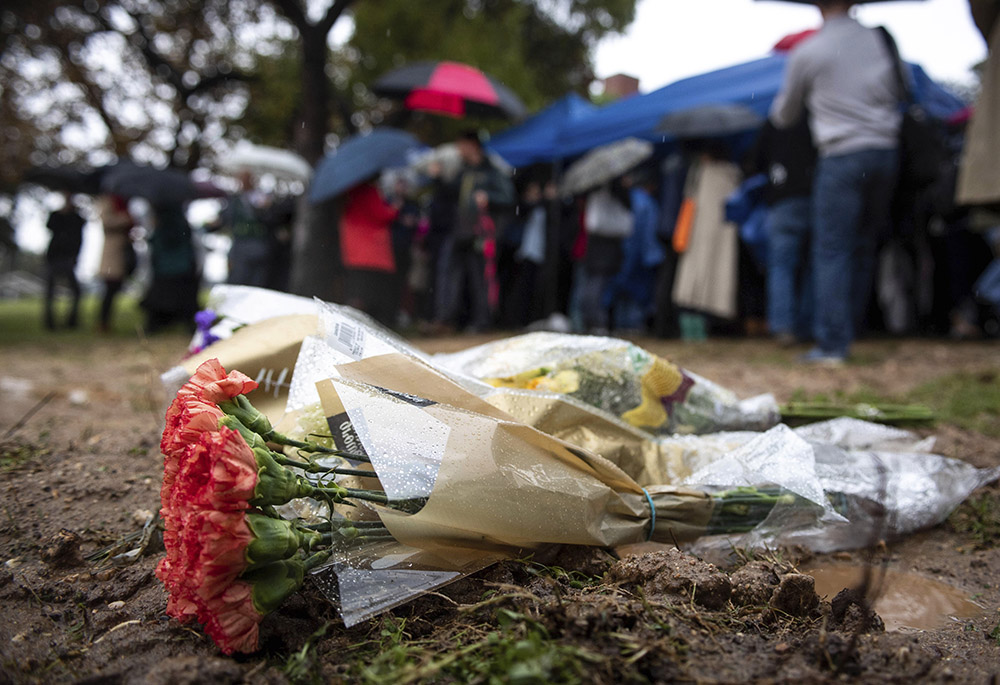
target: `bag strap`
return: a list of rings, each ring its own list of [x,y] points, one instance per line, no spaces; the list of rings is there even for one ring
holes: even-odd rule
[[[900,101],[907,105],[911,105],[915,103],[914,95],[904,74],[902,60],[899,53],[897,44],[887,29],[883,26],[879,26],[876,30],[879,32],[888,51],[893,63],[893,68],[898,90],[900,94]]]

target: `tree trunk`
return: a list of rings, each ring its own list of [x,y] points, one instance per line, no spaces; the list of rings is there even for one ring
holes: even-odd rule
[[[326,34],[313,25],[301,33],[302,47],[302,118],[301,125],[295,133],[295,146],[299,153],[315,166],[324,154],[325,137],[329,127],[329,89],[326,72],[327,56]]]
[[[340,16],[356,0],[334,0],[323,19],[314,24],[309,22],[299,0],[275,0],[276,7],[286,15],[299,30],[302,49],[302,69],[301,120],[294,134],[294,147],[314,167],[323,157],[325,150],[325,140],[330,124],[330,92],[326,70],[328,54],[327,36]],[[315,206],[308,203],[307,195],[299,198],[297,214],[293,229],[292,268],[290,278],[290,289],[292,293],[334,301],[340,300],[342,269],[339,250],[339,206],[331,201]]]
[[[342,270],[339,247],[339,225],[340,211],[339,202],[331,201],[316,205],[310,205],[306,194],[298,198],[296,217],[293,229],[292,260],[289,289],[292,293],[333,302],[340,301]]]
[[[290,279],[290,290],[295,294],[335,301],[339,295],[338,283],[340,271],[338,234],[339,213],[333,202],[312,206],[305,195],[299,199],[293,233],[292,269]],[[302,65],[302,120],[294,134],[296,150],[314,166],[323,157],[325,137],[329,124],[328,85],[325,71],[327,54],[326,36],[314,27],[301,32],[303,56]]]

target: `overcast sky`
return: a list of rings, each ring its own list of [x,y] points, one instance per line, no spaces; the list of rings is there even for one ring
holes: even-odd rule
[[[648,92],[678,79],[765,56],[779,39],[787,34],[820,26],[820,16],[816,7],[775,0],[639,0],[636,19],[624,35],[605,39],[598,47],[596,55],[596,74],[602,78],[618,73],[624,73],[640,78],[640,90]],[[933,79],[968,82],[971,78],[970,67],[986,57],[986,45],[970,18],[967,0],[928,0],[874,3],[856,9],[859,21],[868,26],[885,25],[895,37],[905,59],[922,65]]]

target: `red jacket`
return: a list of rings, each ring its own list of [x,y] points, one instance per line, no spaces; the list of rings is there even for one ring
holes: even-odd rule
[[[395,266],[391,242],[390,224],[396,218],[398,210],[386,203],[375,186],[368,183],[356,187],[348,192],[340,223],[340,241],[342,261],[345,267],[391,272],[395,271]]]

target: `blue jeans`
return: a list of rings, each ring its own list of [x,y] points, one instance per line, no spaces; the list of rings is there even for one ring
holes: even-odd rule
[[[809,339],[812,330],[813,289],[809,264],[809,243],[811,220],[811,197],[782,198],[770,208],[767,218],[768,250],[767,295],[767,312],[769,328],[773,334],[792,334],[801,339]]]
[[[878,240],[889,233],[891,203],[898,172],[898,155],[895,149],[884,150],[872,149],[834,156],[819,158],[815,174],[813,194],[812,259],[815,293],[815,311],[814,332],[819,349],[826,354],[846,357],[858,326],[863,320],[871,294]]]

